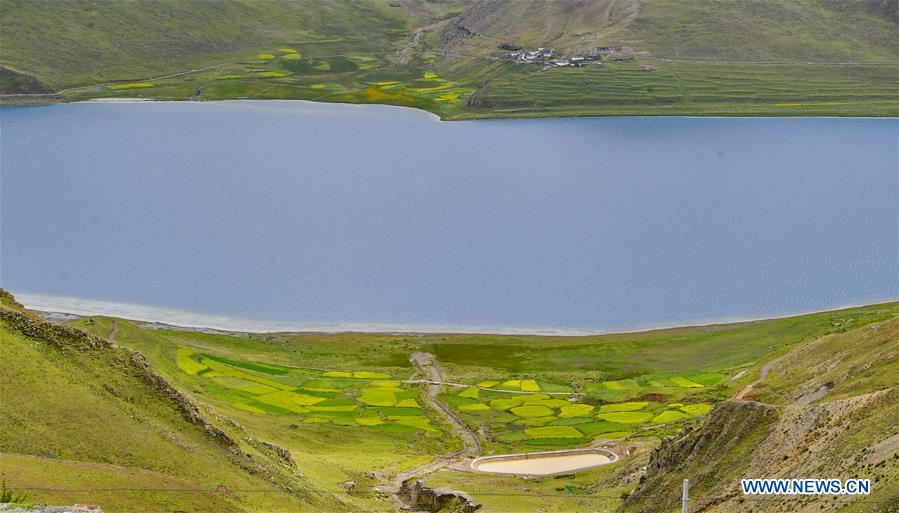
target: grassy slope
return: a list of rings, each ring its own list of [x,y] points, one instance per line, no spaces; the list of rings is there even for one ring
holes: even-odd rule
[[[55,88],[61,89],[101,82],[128,80],[162,75],[225,62],[252,55],[265,46],[284,42],[354,36],[386,39],[384,30],[404,27],[405,21],[401,15],[376,2],[338,3],[324,4],[310,0],[298,1],[274,0],[229,0],[210,3],[178,0],[77,1],[73,0],[8,0],[0,4],[4,46],[2,61],[34,74]]]
[[[521,15],[523,4],[537,4],[533,16],[548,9],[542,2],[493,3],[492,8],[503,12],[471,18],[472,28],[482,34],[499,36],[526,46],[548,45],[585,50],[595,46],[629,46],[639,52],[649,52],[634,63],[606,63],[604,67],[564,68],[535,72],[532,66],[499,65],[479,79],[486,86],[477,94],[484,108],[464,112],[462,116],[493,116],[526,117],[557,114],[586,115],[694,114],[699,115],[830,115],[895,116],[899,111],[896,92],[899,85],[899,49],[896,42],[897,21],[862,2],[772,1],[714,2],[656,0],[642,3],[639,16],[628,22],[628,1],[612,2],[611,15],[600,17],[592,31],[584,28],[560,33],[551,25],[537,29],[533,17]],[[455,45],[461,53],[488,54],[497,42],[486,37],[470,37]],[[860,66],[801,64],[810,61],[829,63],[862,62],[891,62],[893,66]],[[471,73],[471,63],[451,58],[447,65],[463,74]],[[599,1],[575,7],[589,17]],[[639,64],[656,66],[657,72],[640,71]],[[750,64],[746,62],[769,62],[785,64]]]
[[[447,2],[366,0],[353,3],[273,0],[229,0],[207,10],[207,3],[178,0],[110,2],[42,1],[9,0],[0,4],[3,44],[1,63],[29,72],[56,89],[108,82],[130,82],[216,64],[234,63],[214,70],[153,82],[152,87],[117,89],[90,87],[67,94],[68,100],[110,96],[140,96],[165,99],[285,98],[358,103],[388,103],[422,108],[448,118],[578,115],[847,115],[882,116],[899,114],[896,21],[889,5],[878,0],[721,2],[658,0],[638,4],[630,0],[598,0],[564,3],[543,1]],[[634,63],[542,71],[536,66],[515,66],[484,59],[499,54],[499,41],[580,51],[603,45],[627,45],[644,54]],[[745,64],[741,61],[892,62],[894,66],[858,66],[807,64]],[[395,53],[408,45],[415,27],[428,27],[404,64],[395,67]],[[301,60],[257,58],[283,47],[299,50]],[[421,81],[428,69],[450,81]],[[479,108],[467,108],[468,97],[476,87]],[[482,36],[459,33],[454,24],[461,24]],[[657,66],[657,72],[639,71],[637,63]],[[389,86],[372,86],[383,82],[399,82]]]
[[[587,372],[605,379],[618,379],[644,374],[688,373],[714,369],[734,368],[757,359],[770,352],[806,339],[828,333],[845,331],[854,327],[887,318],[899,312],[899,302],[881,305],[755,322],[680,328],[586,337],[551,337],[460,335],[426,339],[442,364],[452,370],[453,377],[466,378],[470,375],[491,379],[490,369],[516,373],[548,372],[552,376],[569,372]]]
[[[828,402],[845,399],[886,389],[897,385],[899,380],[899,319],[891,322],[878,324],[846,333],[819,338],[803,346],[801,350],[795,349],[787,353],[772,366],[768,378],[752,392],[752,398],[765,403],[779,405],[790,405],[804,395],[815,391],[825,385],[829,390],[827,396],[819,402]],[[815,355],[814,362],[807,359],[809,354]]]
[[[678,446],[675,461],[689,460],[687,468],[674,465],[650,474],[652,481],[630,502],[628,511],[667,512],[678,507],[678,486],[683,477],[693,478],[696,497],[703,497],[693,507],[712,502],[711,498],[729,493],[743,471],[752,476],[776,477],[784,475],[884,477],[877,499],[892,497],[899,471],[896,460],[874,460],[870,466],[843,468],[836,474],[830,472],[842,458],[855,458],[866,455],[872,443],[889,437],[896,423],[895,398],[877,398],[868,411],[857,407],[847,416],[820,414],[838,425],[852,422],[855,427],[833,444],[810,453],[798,442],[785,460],[774,450],[780,447],[776,436],[766,440],[769,445],[759,449],[777,419],[777,409],[826,382],[839,383],[825,401],[839,399],[899,385],[896,374],[899,317],[895,305],[873,310],[812,315],[741,326],[724,326],[725,330],[712,329],[702,335],[690,328],[646,334],[624,334],[599,346],[608,350],[591,362],[587,349],[570,353],[569,365],[618,370],[605,376],[627,375],[612,356],[633,351],[631,372],[685,372],[689,369],[722,369],[732,357],[737,362],[757,360],[742,377],[718,387],[725,398],[757,378],[762,364],[781,354],[789,355],[769,373],[770,387],[761,387],[763,398],[791,392],[789,401],[778,400],[771,410],[735,407],[725,401],[705,424],[703,443]],[[582,508],[587,511],[613,511],[621,493],[629,491],[642,473],[633,469],[646,464],[646,454],[638,451],[634,458],[571,477],[531,479],[525,484],[517,478],[440,472],[426,481],[430,486],[463,489],[485,504],[484,512],[530,512],[541,506],[548,511]],[[475,360],[497,361],[496,353],[477,353],[474,347],[460,347],[458,359],[466,359],[455,374],[491,376]],[[561,362],[536,347],[527,351],[537,368],[558,368]],[[753,502],[732,500],[713,511],[759,511]],[[772,454],[780,461],[795,463],[797,467],[748,466],[753,459],[764,461]],[[529,365],[518,359],[526,354],[513,352],[503,364],[522,369]],[[524,486],[547,496],[536,498],[514,494]],[[815,423],[808,422],[809,439],[821,438]],[[814,502],[806,511],[831,511]],[[808,365],[810,355],[820,355],[819,365]],[[871,414],[872,423],[857,422],[865,414]],[[769,511],[795,511],[780,504]],[[630,438],[631,447],[640,447],[641,438]],[[844,511],[864,511],[862,505],[850,506]],[[513,490],[510,495],[493,495],[499,490]],[[739,357],[729,351],[748,351]],[[782,473],[799,467],[798,474]],[[843,405],[835,404],[834,411],[843,411]],[[759,359],[752,354],[766,354]],[[797,393],[797,383],[804,384]]]
[[[864,1],[854,0],[833,1],[795,0],[788,2],[772,2],[761,0],[750,0],[738,2],[712,2],[665,0],[653,0],[643,4],[641,16],[624,30],[609,37],[609,42],[647,50],[657,57],[708,59],[727,61],[757,61],[896,62],[899,46],[895,39],[896,24],[890,18],[867,9]]]
[[[25,491],[32,501],[40,503],[97,503],[107,512],[169,512],[175,510],[221,512],[266,511],[318,511],[322,507],[340,511],[341,506],[327,497],[305,496],[309,485],[278,466],[267,456],[253,452],[254,461],[231,452],[228,444],[211,437],[202,426],[189,421],[181,405],[149,376],[127,349],[116,348],[71,328],[53,328],[24,312],[16,312],[16,305],[4,297],[0,330],[0,391],[3,414],[0,418],[0,456],[4,477],[10,486]],[[243,493],[236,490],[275,489],[276,493]],[[189,489],[198,491],[187,493],[154,491],[164,489]],[[128,492],[104,491],[94,492],[91,488],[135,490]],[[224,485],[234,492],[215,493],[217,485]],[[286,493],[285,485],[293,488],[295,493]]]
[[[725,61],[840,61],[895,62],[899,46],[893,38],[896,20],[887,13],[869,9],[868,3],[858,0],[829,1],[801,0],[778,2],[763,0],[730,1],[658,0],[639,2],[632,0],[596,0],[561,3],[544,0],[500,0],[476,3],[456,19],[460,24],[482,36],[457,39],[454,46],[477,52],[494,49],[498,39],[526,47],[551,46],[560,49],[574,48],[584,51],[596,46],[630,46],[636,51],[647,51],[656,57],[706,59]],[[442,36],[447,39],[456,33],[450,28]]]
[[[4,45],[3,60],[39,76],[57,89],[124,78],[136,78],[173,72],[208,63],[221,62],[220,57],[264,40],[265,18],[280,13],[276,2],[255,5],[238,2],[219,2],[213,10],[203,4],[176,1],[74,2],[10,0],[0,6],[3,21]]]
[[[895,443],[899,398],[899,315],[890,319],[837,334],[821,337],[783,351],[767,377],[747,397],[761,402],[724,402],[710,414],[701,426],[669,441],[654,455],[647,478],[628,501],[626,510],[644,512],[667,511],[679,502],[677,488],[683,478],[691,478],[695,506],[711,512],[750,511],[763,512],[788,510],[797,512],[828,511],[861,512],[890,511],[888,503],[899,501],[899,454]],[[741,498],[736,488],[743,477],[826,478],[867,478],[872,480],[872,496],[862,498],[872,502],[858,502],[853,498],[798,497],[764,502]],[[822,386],[828,386],[831,392],[809,405],[799,399]],[[763,362],[759,362],[742,382],[757,379]]]
[[[298,469],[318,490],[345,495],[339,483],[353,481],[362,494],[346,498],[357,511],[392,511],[392,502],[383,495],[371,495],[373,487],[384,483],[373,476],[373,472],[389,475],[430,461],[435,455],[453,452],[459,446],[455,440],[441,432],[429,433],[414,432],[389,433],[367,428],[328,424],[305,424],[295,415],[268,414],[258,415],[234,407],[234,399],[214,388],[210,380],[186,374],[176,366],[176,350],[188,348],[198,353],[209,353],[239,361],[320,367],[338,370],[362,370],[382,372],[404,379],[412,373],[407,352],[390,336],[345,335],[298,337],[255,335],[241,337],[170,330],[148,330],[126,321],[119,321],[116,342],[138,350],[149,358],[158,372],[191,396],[211,406],[220,414],[233,419],[260,439],[272,441],[294,453]],[[77,325],[100,336],[111,333],[113,320],[107,317],[78,321]],[[443,430],[440,420],[433,419],[431,424]]]
[[[51,89],[31,75],[24,74],[8,68],[0,67],[0,90],[10,94],[45,94],[52,93]]]
[[[899,314],[897,303],[752,323],[676,329],[594,337],[538,337],[479,335],[285,334],[236,336],[167,330],[151,330],[120,320],[116,341],[145,353],[160,373],[222,416],[231,417],[261,439],[274,441],[295,453],[299,468],[319,490],[339,490],[339,483],[354,479],[362,492],[378,484],[371,474],[372,469],[388,475],[427,461],[432,455],[445,454],[457,448],[454,438],[445,434],[443,444],[428,436],[404,435],[383,436],[374,430],[327,424],[300,424],[299,428],[290,426],[296,419],[272,415],[258,416],[235,408],[216,394],[197,376],[189,376],[178,370],[174,360],[178,347],[248,362],[304,366],[327,369],[380,371],[401,378],[414,376],[407,357],[413,351],[429,351],[437,355],[448,380],[468,383],[526,375],[542,380],[590,389],[594,382],[644,376],[656,377],[716,371],[729,376],[800,344],[824,335],[843,333]],[[633,488],[634,482],[622,474],[633,476],[644,456],[612,466],[578,474],[575,478],[535,480],[528,487],[551,495],[536,502],[530,497],[493,495],[497,493],[515,492],[522,482],[514,478],[441,472],[428,479],[428,484],[455,487],[471,492],[485,505],[485,511],[533,511],[537,506],[563,510],[579,502],[609,509],[619,503],[620,494]],[[669,394],[663,401],[720,401],[753,378],[750,371],[743,379],[709,388],[684,391],[690,397]],[[651,447],[672,431],[664,427],[636,433],[629,443]],[[652,389],[632,389],[613,396],[587,394],[588,402],[635,400]],[[113,320],[105,318],[80,320],[76,324],[103,337],[111,332]],[[361,509],[387,510],[391,503],[362,495],[349,499]],[[533,450],[526,447],[485,441],[488,451]],[[580,493],[601,488],[603,497],[579,498]],[[462,414],[474,423],[481,417]]]
[[[896,68],[799,65],[774,66],[741,64],[720,64],[685,62],[662,62],[648,59],[658,70],[653,72],[641,71],[638,63],[611,63],[598,67],[555,69],[534,73],[510,64],[480,92],[481,98],[489,107],[468,110],[460,116],[496,115],[512,117],[530,117],[557,114],[572,115],[645,115],[790,116],[842,115],[869,116],[894,116],[899,114]]]
[[[290,450],[297,461],[297,471],[309,481],[293,481],[296,489],[338,493],[352,511],[391,511],[392,501],[370,491],[382,481],[372,471],[390,475],[456,449],[458,444],[434,418],[440,432],[382,433],[373,429],[330,424],[299,424],[293,416],[254,414],[234,407],[230,399],[199,376],[186,374],[175,363],[179,348],[254,364],[278,364],[330,369],[385,372],[399,379],[415,375],[407,356],[416,350],[436,353],[448,380],[468,383],[526,375],[538,380],[583,387],[590,402],[634,400],[632,396],[590,398],[596,382],[642,376],[656,377],[707,372],[733,376],[741,369],[750,369],[742,378],[707,389],[689,389],[690,397],[674,395],[660,401],[717,401],[756,378],[760,365],[778,355],[786,355],[771,372],[769,386],[757,390],[763,399],[782,405],[825,382],[836,384],[825,401],[848,400],[895,383],[895,345],[899,302],[769,321],[591,337],[539,337],[472,335],[313,334],[231,335],[147,329],[126,321],[103,318],[81,319],[74,324],[104,338],[116,330],[115,341],[145,354],[157,372],[201,403],[218,425],[238,439],[271,441]],[[209,490],[222,483],[232,489],[273,486],[243,471],[226,450],[208,438],[134,372],[123,349],[82,347],[65,337],[62,351],[50,339],[27,337],[10,325],[9,311],[19,307],[4,299],[2,382],[4,412],[0,434],[4,472],[12,487],[198,488]],[[636,455],[616,464],[567,477],[528,480],[527,491],[545,494],[538,499],[521,495],[521,479],[442,471],[428,478],[428,485],[462,488],[485,504],[484,512],[525,512],[541,507],[548,511],[587,507],[610,512],[635,485],[647,453],[669,429],[636,432],[623,442],[638,449]],[[243,511],[253,509],[303,511],[302,499],[283,494],[84,493],[32,491],[32,499],[57,503],[97,502],[108,511]],[[883,406],[890,398],[876,398],[865,403],[875,423],[861,423],[841,439],[841,455],[865,454],[864,448],[883,434],[882,426],[892,425]],[[734,415],[748,415],[745,432],[726,463],[730,475],[748,461],[778,415],[753,423],[752,410]],[[294,479],[254,442],[241,445],[280,479]],[[821,372],[804,370],[809,350],[837,363]],[[307,499],[316,511],[336,511],[344,507],[316,493]],[[891,484],[893,471],[882,466],[859,467]],[[797,444],[790,461],[829,462],[830,458],[803,456]],[[358,495],[346,496],[339,483],[355,481]],[[719,482],[708,481],[703,494],[718,493]],[[11,401],[11,390],[25,391],[25,401]],[[857,417],[864,411],[833,404]],[[510,450],[504,446],[487,443],[488,450]],[[800,392],[789,383],[808,382]],[[41,432],[40,444],[31,434]]]

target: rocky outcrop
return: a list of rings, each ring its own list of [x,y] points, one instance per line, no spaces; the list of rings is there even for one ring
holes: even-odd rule
[[[52,89],[32,75],[0,65],[0,94],[7,95],[31,95],[35,94],[48,95],[55,93]]]
[[[202,414],[198,405],[190,398],[179,391],[157,373],[141,353],[127,348],[122,348],[107,340],[69,326],[48,323],[29,311],[16,311],[0,306],[0,319],[6,322],[14,329],[29,337],[41,339],[59,351],[110,351],[118,361],[130,367],[132,372],[140,379],[173,403],[185,418],[192,423],[202,427],[208,436],[227,449],[236,463],[253,472],[264,472],[263,468],[254,461],[251,456],[242,452],[237,442],[226,433],[214,425]]]
[[[284,448],[257,440],[231,419],[198,402],[158,374],[143,354],[71,326],[50,324],[29,310],[19,310],[11,295],[4,295],[0,300],[0,339],[20,334],[29,339],[27,343],[49,360],[59,362],[60,368],[69,370],[84,367],[77,375],[77,382],[104,400],[119,402],[122,410],[141,421],[144,413],[160,419],[163,427],[190,431],[193,440],[195,435],[205,436],[204,449],[215,453],[218,446],[220,462],[229,464],[257,477],[260,483],[292,495],[311,507],[310,511],[352,511],[340,499],[316,491],[296,469],[294,460]],[[228,495],[227,487],[221,484],[217,492]],[[139,403],[131,398],[140,397]]]
[[[714,452],[733,451],[738,443],[759,425],[766,425],[777,416],[776,408],[756,402],[734,402],[726,401],[718,404],[708,416],[704,423],[684,431],[680,437],[666,439],[653,451],[648,468],[647,476],[657,473],[670,472],[693,460],[709,461],[705,458]]]
[[[43,505],[27,506],[19,506],[12,504],[0,504],[0,512],[5,513],[103,513],[102,509],[95,505],[52,506]]]
[[[203,428],[207,435],[223,446],[236,458],[238,463],[249,470],[258,471],[263,470],[253,462],[250,455],[242,453],[237,442],[221,429],[212,424],[202,413],[199,406],[189,397],[179,391],[153,369],[151,365],[141,353],[129,349],[125,349],[129,356],[130,362],[144,380],[173,402],[187,420]]]
[[[14,296],[6,290],[0,287],[0,305],[2,305],[15,310],[24,310],[24,306],[16,300]]]
[[[821,404],[795,404],[782,408],[751,401],[725,401],[716,406],[701,424],[664,441],[654,450],[640,483],[626,499],[622,508],[626,512],[653,513],[674,511],[679,504],[682,479],[690,479],[691,511],[704,513],[745,512],[763,513],[783,511],[776,502],[745,501],[739,489],[740,478],[856,477],[872,479],[880,495],[867,498],[875,504],[884,504],[892,500],[899,502],[899,438],[895,431],[899,415],[899,386]],[[821,512],[822,499],[813,497],[792,498],[789,511],[806,513]],[[837,504],[849,511],[860,511],[847,501]],[[834,504],[825,511],[839,511]]]
[[[875,505],[899,504],[899,387],[894,376],[899,354],[899,318],[887,310],[882,321],[858,325],[835,326],[836,330],[799,344],[761,367],[759,378],[729,401],[718,404],[700,424],[666,440],[653,452],[640,483],[626,499],[621,509],[633,513],[667,513],[677,508],[683,479],[690,479],[690,511],[700,513],[796,513],[892,511]],[[872,491],[861,504],[852,496],[833,502],[834,497],[794,496],[787,502],[750,500],[740,490],[741,478],[810,478],[871,479]]]
[[[686,429],[677,436],[664,440],[652,453],[645,473],[636,489],[625,499],[624,510],[645,513],[670,511],[678,507],[680,499],[680,483],[683,478],[690,479],[692,489],[697,491],[693,506],[697,512],[702,508],[702,502],[709,504],[720,500],[727,492],[718,488],[717,483],[737,483],[730,476],[739,476],[749,464],[755,443],[768,435],[771,426],[778,418],[778,411],[772,406],[750,401],[726,401],[718,404],[698,426]]]
[[[275,444],[263,441],[261,444],[273,452],[285,462],[289,466],[296,469],[296,463],[293,457],[290,452],[286,449]]]
[[[28,311],[17,311],[2,307],[0,311],[0,319],[6,321],[15,329],[27,336],[44,340],[59,350],[95,350],[105,348],[112,348],[116,346],[104,339],[89,334],[81,330],[62,325],[58,325],[47,323],[34,314]]]
[[[411,480],[403,483],[399,495],[405,502],[415,508],[422,509],[434,513],[440,512],[467,513],[472,513],[480,509],[481,505],[475,502],[464,492],[425,487],[421,480]]]

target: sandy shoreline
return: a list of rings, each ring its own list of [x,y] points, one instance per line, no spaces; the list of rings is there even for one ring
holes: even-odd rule
[[[396,334],[479,334],[547,336],[590,336],[610,334],[642,332],[675,328],[698,327],[734,323],[754,322],[894,302],[899,298],[890,298],[855,304],[840,305],[820,310],[787,313],[783,315],[686,321],[680,323],[622,329],[529,327],[508,327],[359,323],[325,323],[270,321],[200,313],[181,310],[114,302],[13,292],[18,301],[30,309],[39,312],[46,317],[62,321],[73,318],[89,316],[104,316],[121,318],[141,322],[150,328],[229,333],[373,333]]]
[[[543,119],[581,119],[588,118],[605,119],[638,117],[643,118],[679,118],[702,119],[859,119],[882,120],[899,120],[899,116],[850,116],[828,115],[814,116],[792,115],[738,115],[732,116],[693,114],[622,114],[604,115],[595,113],[584,115],[555,115],[463,117],[445,118],[425,109],[409,106],[374,103],[349,103],[303,99],[265,99],[231,98],[216,100],[163,99],[142,97],[103,97],[67,102],[56,102],[56,104],[94,104],[159,103],[181,103],[213,105],[217,104],[242,103],[258,105],[268,103],[286,102],[304,104],[330,105],[363,108],[369,107],[409,109],[426,115],[434,121],[451,122],[480,121],[538,120]]]

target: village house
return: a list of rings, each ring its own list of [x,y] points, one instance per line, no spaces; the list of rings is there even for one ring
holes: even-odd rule
[[[543,64],[545,68],[554,67],[582,67],[589,61],[598,59],[600,49],[595,48],[587,55],[574,55],[563,58],[558,57],[552,60],[552,56],[558,54],[555,49],[547,47],[539,47],[533,50],[519,49],[509,52],[509,57],[517,63],[528,63]]]

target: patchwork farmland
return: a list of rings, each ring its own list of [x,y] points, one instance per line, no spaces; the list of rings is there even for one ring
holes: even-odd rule
[[[758,379],[760,367],[780,356],[800,351],[810,341],[833,341],[880,326],[896,316],[899,305],[894,303],[766,321],[589,337],[409,334],[256,334],[181,330],[105,317],[80,318],[69,324],[113,341],[124,355],[128,348],[143,353],[154,371],[197,404],[196,411],[218,428],[235,435],[241,450],[302,485],[293,496],[302,501],[334,500],[325,510],[390,511],[395,504],[397,482],[417,475],[428,486],[461,489],[471,493],[487,512],[576,509],[584,497],[601,510],[618,507],[622,493],[631,493],[641,469],[662,439],[703,425],[715,416],[711,409]],[[443,389],[437,398],[480,438],[480,456],[598,446],[619,456],[615,462],[565,475],[528,478],[474,472],[462,458],[463,440],[427,396],[435,385]],[[90,488],[100,470],[76,474],[33,457],[3,456],[11,487],[50,487],[64,475],[73,483]],[[122,374],[105,389],[88,379],[77,389],[99,401],[120,400],[127,412],[111,413],[116,402],[103,405],[111,422],[123,423],[143,400],[133,387],[135,376]],[[4,433],[7,446],[27,451],[30,443],[8,420],[37,407],[47,419],[78,404],[61,400],[48,410],[35,401],[9,402]],[[84,465],[105,456],[117,465],[142,465],[179,475],[147,449],[136,461],[133,454],[65,449],[56,438],[59,451],[86,458]],[[149,493],[142,499],[164,507],[196,507],[192,498]],[[214,500],[276,507],[278,496],[262,497],[237,493]],[[86,494],[51,491],[35,493],[37,500],[85,503]],[[103,495],[104,510],[127,511],[135,502],[130,496]],[[167,431],[166,457],[186,458],[179,433]],[[433,354],[439,380],[410,361],[410,354]],[[150,486],[168,478],[150,479],[140,472],[124,475],[122,483],[135,488]],[[38,354],[27,337],[20,334],[8,337],[29,359]],[[783,394],[781,378],[772,378],[772,388],[752,387],[747,396]],[[869,378],[860,378],[857,387],[874,387]],[[86,431],[81,438],[91,445],[95,437]],[[186,473],[184,478],[209,481],[206,477]],[[517,493],[524,485],[537,496]],[[3,371],[17,377],[16,368],[5,366]],[[54,383],[62,383],[66,376],[53,374]],[[871,337],[870,348],[885,347]],[[86,352],[78,361],[94,362]]]
[[[315,56],[320,54],[320,45],[319,52],[285,47],[260,51],[250,57],[200,72],[141,82],[112,83],[92,88],[73,90],[72,99],[126,97],[131,98],[176,99],[192,98],[208,100],[231,99],[298,99],[352,103],[380,103],[415,107],[438,112],[448,113],[473,92],[473,88],[440,76],[430,70],[413,67],[394,69],[388,55],[378,52]]]
[[[897,116],[897,60],[894,13],[882,2],[738,2],[709,6],[702,2],[596,0],[557,9],[530,2],[422,2],[417,3],[364,1],[347,3],[238,1],[214,14],[188,2],[164,0],[166,17],[156,17],[135,6],[90,6],[71,0],[60,0],[53,9],[41,9],[42,2],[9,1],[3,4],[5,43],[1,72],[15,79],[0,80],[0,92],[19,93],[26,89],[55,100],[76,101],[94,98],[140,98],[166,100],[283,99],[403,105],[427,110],[446,119],[604,115]],[[547,61],[514,64],[509,49],[524,50],[554,46]],[[622,52],[591,57],[602,48],[628,49]]]
[[[440,399],[451,406],[474,427],[481,427],[483,436],[491,449],[509,452],[536,447],[575,447],[589,444],[596,439],[617,439],[632,436],[663,436],[680,426],[664,426],[708,413],[713,404],[701,400],[711,397],[707,389],[720,383],[725,377],[717,372],[687,377],[629,379],[591,383],[578,393],[570,386],[529,379],[488,380],[441,395]],[[413,379],[409,384],[385,372],[299,369],[273,364],[243,362],[207,353],[197,353],[185,348],[177,348],[176,364],[187,375],[203,378],[200,384],[211,395],[230,404],[233,408],[258,415],[290,415],[302,424],[330,423],[337,425],[369,428],[391,433],[422,431],[435,434],[438,430],[421,405],[420,388]],[[648,401],[615,401],[637,397],[676,398],[680,402]]]
[[[576,393],[573,387],[529,379],[510,379],[503,381],[483,381],[457,392],[444,394],[441,399],[453,406],[473,426],[480,426],[489,448],[501,452],[516,452],[535,447],[575,447],[589,444],[595,440],[623,439],[633,436],[663,436],[681,426],[664,426],[705,414],[711,409],[712,403],[703,401],[715,396],[709,389],[721,383],[725,376],[718,373],[705,373],[694,377],[695,381],[684,377],[632,379],[591,383]],[[654,400],[613,402],[636,397],[648,397]],[[679,402],[665,402],[663,398],[677,398]]]
[[[785,65],[713,64],[649,60],[653,67],[649,72],[643,64],[623,62],[572,68],[555,68],[540,72],[530,72],[510,64],[507,71],[488,83],[479,94],[480,101],[494,111],[511,116],[536,115],[525,113],[522,109],[535,112],[564,111],[574,115],[600,115],[604,114],[637,115],[648,109],[660,114],[755,115],[809,116],[827,112],[834,114],[853,112],[868,116],[881,116],[895,114],[896,72],[894,67],[784,64]]]
[[[419,389],[406,386],[385,373],[368,371],[313,371],[266,364],[243,362],[209,354],[198,354],[180,347],[177,351],[177,365],[184,373],[204,378],[201,385],[211,394],[230,403],[234,408],[258,415],[294,415],[304,423],[328,423],[347,426],[362,426],[391,433],[422,431],[437,432],[419,404]]]

